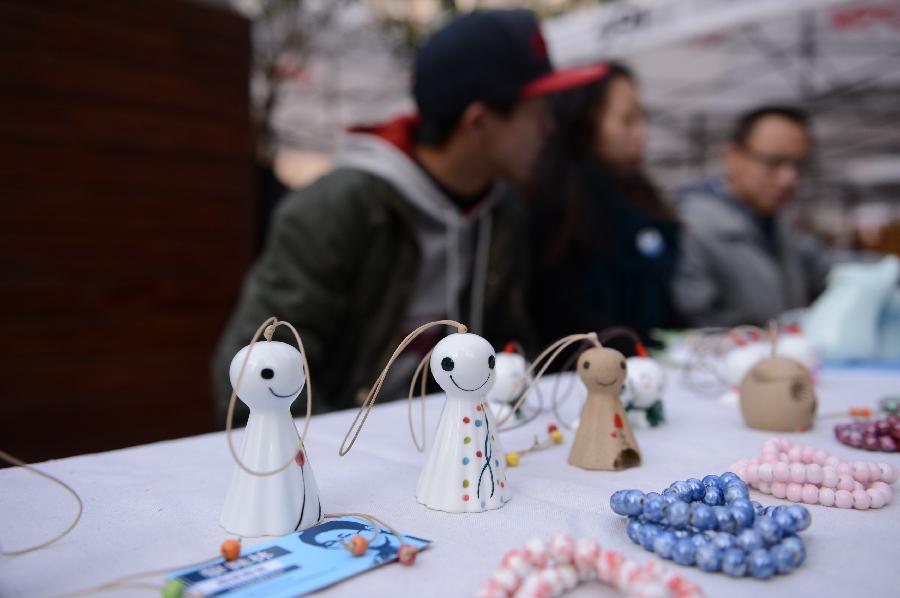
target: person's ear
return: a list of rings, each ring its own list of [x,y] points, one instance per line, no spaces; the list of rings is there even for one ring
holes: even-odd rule
[[[488,108],[483,102],[476,102],[471,104],[464,110],[459,122],[459,131],[467,133],[480,135],[485,129],[488,118]]]

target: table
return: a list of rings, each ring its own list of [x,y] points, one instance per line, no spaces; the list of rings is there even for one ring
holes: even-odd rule
[[[688,391],[679,372],[669,371],[666,401],[668,424],[662,428],[637,431],[645,465],[625,472],[588,472],[566,465],[570,433],[565,444],[523,457],[521,466],[507,471],[514,499],[501,510],[477,514],[448,514],[429,510],[415,502],[414,490],[423,456],[416,452],[408,435],[405,402],[377,404],[353,452],[341,459],[337,448],[353,413],[339,412],[313,418],[307,448],[322,494],[323,508],[329,512],[364,511],[380,516],[404,532],[435,540],[411,569],[394,563],[323,591],[321,596],[470,596],[485,581],[507,550],[525,543],[529,538],[559,531],[596,538],[602,545],[642,560],[657,558],[631,543],[624,534],[625,521],[611,512],[607,499],[614,490],[629,487],[659,491],[675,480],[722,472],[736,459],[758,453],[769,433],[744,428],[738,409]],[[227,534],[216,523],[233,467],[222,432],[47,462],[39,467],[69,482],[83,496],[85,509],[81,524],[65,539],[43,550],[16,558],[0,558],[0,596],[41,597],[90,586],[134,572],[181,565],[214,556]],[[702,586],[708,596],[800,596],[899,595],[900,571],[896,564],[900,524],[900,505],[895,503],[881,510],[865,512],[812,506],[813,524],[804,534],[809,560],[791,575],[760,583],[668,564]],[[0,542],[7,550],[36,543],[63,529],[75,510],[70,497],[47,481],[19,469],[0,470]],[[826,370],[820,376],[818,387],[821,412],[867,404],[900,390],[900,371]],[[837,443],[829,420],[808,433],[786,435],[794,441],[822,447],[842,458],[885,461],[900,467],[900,455],[859,451]],[[502,433],[505,450],[525,448],[553,417],[544,414],[530,426]],[[442,403],[438,396],[427,400],[428,425],[436,425]],[[614,595],[605,587],[590,584],[571,595]],[[785,503],[753,491],[751,497],[766,504]],[[546,393],[552,380],[542,381]]]

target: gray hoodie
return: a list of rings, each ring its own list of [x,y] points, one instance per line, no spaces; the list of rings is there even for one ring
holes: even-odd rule
[[[445,318],[460,320],[460,298],[471,278],[472,284],[470,319],[465,323],[475,334],[482,330],[484,291],[490,241],[491,211],[501,197],[500,185],[495,185],[487,197],[467,213],[463,213],[444,193],[421,167],[400,149],[381,137],[366,133],[349,133],[343,141],[335,160],[335,166],[362,170],[389,181],[408,202],[412,209],[421,248],[421,266],[414,295],[403,321],[403,329],[408,332],[427,322]],[[385,384],[385,395],[398,395],[400,380],[408,380],[419,359],[425,353],[413,351],[396,362]]]

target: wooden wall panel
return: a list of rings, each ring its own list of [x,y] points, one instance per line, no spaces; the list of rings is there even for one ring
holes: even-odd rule
[[[253,160],[248,81],[250,62],[249,23],[239,16],[183,0],[69,0],[0,0],[0,340],[0,446],[30,461],[108,449],[208,431],[222,425],[213,421],[209,366],[212,350],[231,310],[251,256],[254,231]]]

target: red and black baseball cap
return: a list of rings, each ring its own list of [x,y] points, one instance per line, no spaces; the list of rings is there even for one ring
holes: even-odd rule
[[[413,92],[420,114],[426,118],[444,119],[459,116],[470,103],[478,101],[508,102],[520,98],[557,92],[581,86],[603,78],[608,70],[603,64],[566,70],[553,70],[536,15],[525,9],[499,9],[495,10],[477,10],[458,17],[434,33],[415,54],[413,78]]]

